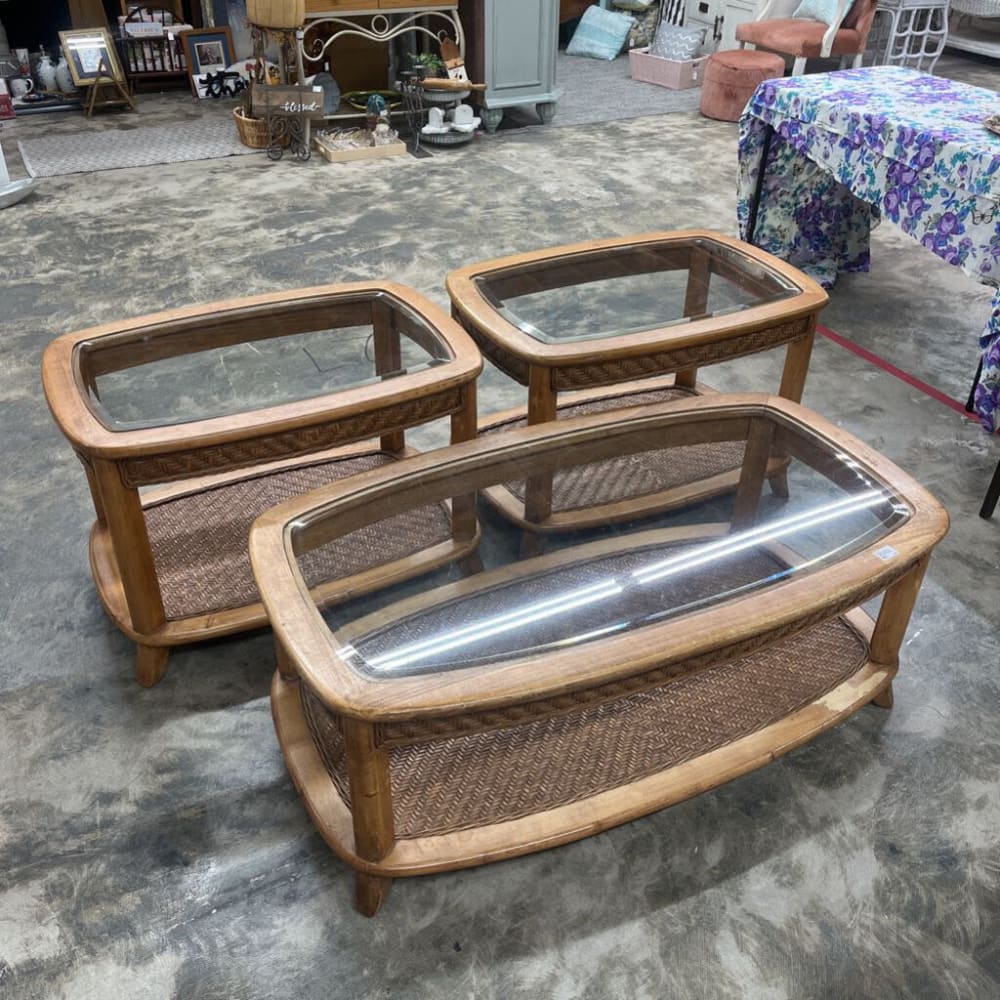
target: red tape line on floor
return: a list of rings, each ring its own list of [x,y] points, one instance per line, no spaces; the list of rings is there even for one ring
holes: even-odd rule
[[[949,408],[971,420],[978,420],[976,414],[967,412],[963,404],[923,381],[897,367],[889,362],[823,325],[817,324],[817,331],[823,336],[845,349],[879,368]]]

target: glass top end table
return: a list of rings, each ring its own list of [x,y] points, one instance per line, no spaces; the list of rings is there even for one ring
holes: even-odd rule
[[[871,701],[888,708],[900,644],[931,551],[947,530],[948,516],[930,494],[889,462],[808,410],[778,397],[748,395],[695,398],[601,413],[520,429],[442,450],[372,475],[362,493],[344,481],[267,512],[251,530],[251,559],[281,652],[271,695],[276,726],[289,769],[325,839],[358,871],[358,906],[373,914],[393,878],[474,865],[568,842],[674,803],[761,765],[818,734]],[[635,464],[682,461],[686,449],[722,442],[739,446],[738,485],[731,493],[624,521],[613,519],[555,537],[542,555],[523,551],[519,527],[482,506],[475,573],[459,575],[455,566],[323,611],[316,609],[303,584],[311,564],[340,535],[442,501],[449,492],[487,494],[500,483],[546,475],[557,488],[612,457]],[[771,456],[784,455],[792,488],[787,499],[763,491]],[[884,594],[876,623],[859,606]]]
[[[786,358],[778,393],[797,402],[801,398],[818,314],[828,300],[822,288],[803,273],[753,246],[718,233],[696,230],[647,234],[557,247],[472,265],[451,273],[446,280],[454,313],[490,361],[528,389],[526,406],[480,418],[480,433],[487,434],[620,407],[689,398],[714,391],[697,377],[699,367],[786,345]],[[689,477],[635,497],[632,509],[614,468],[593,477],[609,484],[605,501],[626,515],[655,505],[675,506],[735,488],[738,457],[731,448],[711,448],[700,456]],[[492,502],[505,514],[535,532],[570,530],[586,522],[574,515],[575,499],[567,497],[555,505],[543,482],[535,482],[519,496],[505,486],[491,491]],[[773,488],[782,493],[786,486],[779,458],[769,476]]]
[[[405,444],[405,430],[437,418],[450,418],[453,442],[475,436],[475,381],[483,365],[476,346],[447,314],[415,291],[389,281],[302,289],[175,310],[65,335],[48,346],[43,361],[43,383],[50,410],[86,469],[97,518],[91,536],[91,565],[99,594],[114,623],[138,643],[136,677],[147,686],[163,677],[169,647],[266,625],[245,548],[250,524],[267,507],[327,482],[379,468],[415,453]],[[391,537],[356,536],[313,567],[310,583],[319,601],[338,600],[337,578],[364,571],[366,588],[462,557],[474,545],[475,525],[469,501],[458,499],[396,524]]]

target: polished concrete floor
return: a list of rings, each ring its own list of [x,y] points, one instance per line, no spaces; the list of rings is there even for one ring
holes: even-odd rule
[[[90,580],[85,543],[92,515],[82,469],[48,415],[38,368],[44,345],[66,331],[164,308],[310,284],[390,275],[444,304],[443,275],[468,261],[588,238],[686,226],[735,232],[735,126],[684,113],[595,126],[521,129],[431,157],[336,166],[245,157],[47,179],[29,201],[0,215],[0,459],[0,998],[435,998],[878,998],[1000,997],[1000,688],[998,665],[1000,519],[981,521],[976,512],[1000,449],[977,425],[826,339],[816,345],[804,401],[889,456],[938,495],[953,523],[932,561],[903,649],[894,710],[869,709],[770,766],[678,806],[574,845],[481,869],[398,882],[375,921],[352,910],[352,876],[317,836],[286,774],[272,730],[267,694],[274,663],[266,632],[178,651],[158,688],[141,690],[132,679],[133,646],[104,617]],[[871,274],[842,278],[823,322],[955,398],[965,399],[990,293],[886,226],[873,235]],[[61,131],[123,127],[204,113],[185,98],[148,96],[136,115],[27,120],[2,135],[16,175],[15,139]],[[724,390],[773,387],[780,359],[765,355],[712,370],[711,381]],[[940,70],[984,84],[997,80],[997,65],[952,57]],[[498,372],[485,373],[482,409],[496,409],[521,396]],[[420,436],[425,446],[442,440],[436,427]]]

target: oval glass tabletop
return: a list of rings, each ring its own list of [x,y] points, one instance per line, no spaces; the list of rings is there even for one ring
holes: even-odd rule
[[[891,561],[896,555],[889,537],[911,516],[911,507],[891,487],[842,451],[818,447],[805,436],[800,450],[794,435],[757,420],[749,437],[745,420],[725,427],[726,407],[719,405],[716,419],[682,426],[674,439],[662,433],[624,437],[619,448],[603,443],[557,449],[559,426],[548,425],[548,450],[520,469],[530,488],[557,495],[574,492],[577,509],[591,503],[598,514],[587,529],[553,531],[510,516],[503,494],[511,489],[511,464],[485,453],[476,472],[481,531],[475,573],[462,575],[455,566],[324,612],[341,660],[354,672],[376,680],[525,662],[578,649],[584,658],[595,643],[643,631],[753,595],[773,591],[885,543],[878,558]],[[680,508],[634,516],[606,499],[605,476],[639,478],[655,498],[660,471],[689,461],[692,448],[713,447],[713,442],[737,449],[742,468],[738,487]],[[339,530],[337,515],[315,510],[296,522],[294,547],[301,577],[309,580],[313,564],[323,559],[332,534],[347,545],[352,535]],[[405,533],[421,502],[447,502],[446,485],[429,494],[401,478],[400,505],[382,501],[391,514],[365,525],[386,540]],[[787,472],[788,497],[765,490],[764,481],[777,470]],[[621,434],[614,413],[603,418],[610,434]],[[771,443],[763,450],[757,437],[763,432]],[[595,462],[595,450],[613,454]]]
[[[502,555],[495,546],[491,564],[473,587],[443,583],[424,593],[418,608],[403,604],[373,620],[360,619],[342,634],[342,656],[356,669],[374,676],[400,676],[445,671],[528,657],[576,646],[694,612],[714,604],[771,587],[848,556],[885,535],[909,514],[906,507],[881,488],[873,488],[844,496],[816,492],[791,508],[773,509],[757,526],[734,533],[718,534],[716,526],[706,524],[704,539],[678,542],[676,529],[615,530],[607,540],[580,541],[514,565],[509,546]],[[797,477],[796,490],[804,491],[803,477]]]

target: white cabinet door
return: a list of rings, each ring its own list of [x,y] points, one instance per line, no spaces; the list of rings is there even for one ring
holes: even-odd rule
[[[736,27],[740,24],[756,19],[762,4],[751,0],[724,0],[723,17],[721,28],[721,39],[718,46],[719,50],[729,50],[738,48],[739,44],[735,36]]]
[[[685,12],[684,27],[699,28],[705,30],[705,39],[702,52],[715,52],[721,35],[724,0],[687,0]]]

